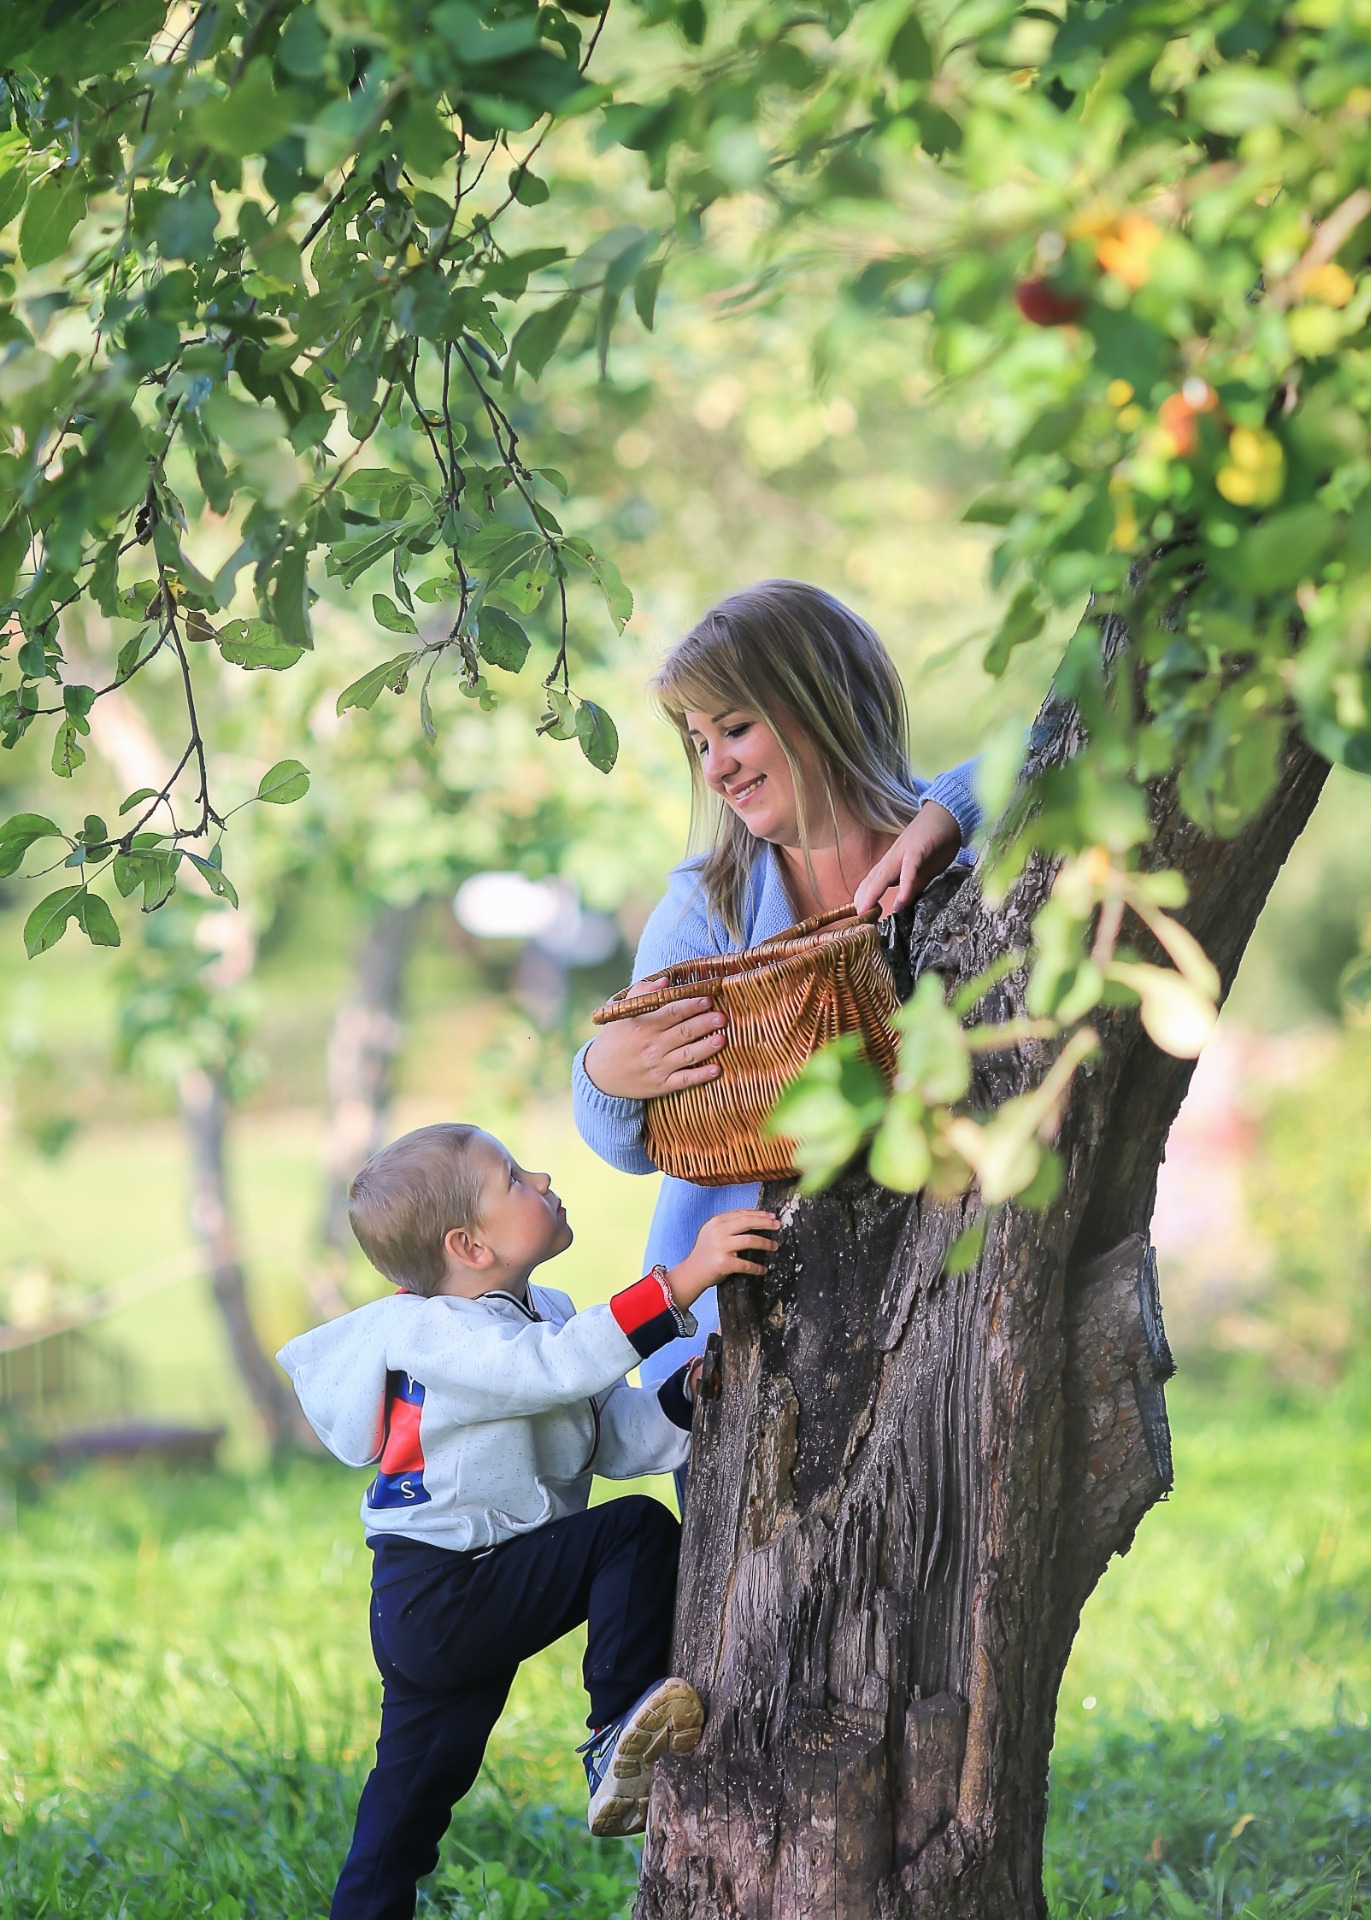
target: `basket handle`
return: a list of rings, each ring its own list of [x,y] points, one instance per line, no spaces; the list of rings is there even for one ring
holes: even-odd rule
[[[710,981],[676,983],[649,993],[632,995],[627,987],[591,1014],[592,1023],[598,1026],[655,1012],[687,998],[709,998]],[[827,910],[729,958],[739,963],[728,971],[736,972],[745,964],[752,964],[757,956],[776,958],[776,949],[806,939],[840,921],[851,921],[854,925],[873,924],[881,917],[879,907],[873,907],[859,915],[852,904]]]
[[[852,902],[844,906],[825,910],[766,939],[747,951],[751,953],[763,952],[779,944],[804,937],[841,921],[850,919],[859,924],[875,923],[880,917],[879,907],[870,908],[859,914]]]

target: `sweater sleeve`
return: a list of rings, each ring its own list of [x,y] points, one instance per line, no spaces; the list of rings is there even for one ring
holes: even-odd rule
[[[371,1463],[380,1448],[388,1374],[399,1371],[460,1396],[465,1424],[535,1415],[607,1392],[647,1355],[676,1337],[677,1328],[658,1280],[651,1278],[564,1321],[497,1318],[467,1310],[466,1303],[399,1297],[341,1317],[291,1341],[278,1355],[314,1431],[335,1456],[352,1467]]]
[[[592,1042],[588,1041],[576,1055],[572,1071],[573,1116],[577,1130],[584,1142],[602,1159],[620,1171],[632,1174],[649,1174],[657,1170],[645,1151],[643,1143],[644,1104],[640,1101],[608,1095],[595,1086],[585,1067],[585,1056]]]
[[[621,1480],[648,1474],[671,1472],[686,1464],[690,1455],[691,1433],[672,1420],[655,1389],[630,1387],[626,1382],[617,1384],[599,1404],[600,1438],[593,1464],[594,1472],[605,1478]]]
[[[981,813],[974,789],[976,762],[973,758],[942,773],[931,782],[924,797],[938,802],[954,816],[960,828],[963,848],[970,842],[981,824]]]
[[[698,863],[691,860],[672,872],[666,895],[651,914],[639,942],[632,974],[633,982],[646,979],[678,962],[721,952],[722,929],[712,929],[699,882]],[[582,1139],[598,1156],[624,1173],[647,1174],[658,1171],[643,1147],[643,1102],[605,1093],[594,1084],[584,1062],[591,1041],[579,1050],[572,1068],[573,1117]]]

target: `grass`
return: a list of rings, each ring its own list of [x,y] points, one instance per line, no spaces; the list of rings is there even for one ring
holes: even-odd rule
[[[376,1684],[366,1639],[366,1558],[356,1514],[362,1478],[313,1462],[274,1478],[255,1464],[251,1429],[203,1283],[192,1279],[113,1319],[100,1335],[136,1359],[148,1412],[226,1420],[228,1470],[199,1478],[96,1470],[49,1489],[0,1544],[0,1920],[180,1920],[180,1916],[311,1920],[325,1911],[374,1735]],[[1171,1920],[1371,1915],[1371,1385],[1364,1371],[1333,1393],[1278,1399],[1239,1377],[1179,1380],[1172,1396],[1179,1486],[1088,1605],[1060,1702],[1046,1875],[1055,1920],[1153,1914]],[[524,1669],[477,1790],[458,1812],[425,1910],[485,1920],[608,1920],[631,1909],[636,1854],[586,1837],[575,1747],[585,1711],[573,1638]],[[183,1149],[174,1120],[147,1118],[86,1129],[56,1163],[14,1143],[0,1187],[0,1270],[42,1263],[82,1288],[143,1268],[185,1246]],[[584,1305],[636,1270],[653,1184],[615,1175],[575,1140],[563,1102],[534,1103],[511,1125],[464,1062],[460,1032],[435,1012],[423,1034],[432,1080],[410,1086],[397,1127],[458,1111],[497,1127],[528,1163],[550,1167],[584,1232],[547,1277]],[[233,1168],[253,1257],[254,1306],[264,1338],[285,1338],[309,1314],[299,1284],[316,1192],[317,1116],[277,1107],[240,1116]]]
[[[365,1642],[365,1555],[355,1514],[362,1477],[307,1462],[280,1476],[85,1473],[21,1510],[0,1570],[0,1920],[277,1916],[301,1920],[324,1913],[374,1733],[375,1683]],[[1047,1882],[1057,1920],[1139,1915],[1348,1920],[1371,1911],[1371,1423],[1363,1379],[1309,1403],[1274,1402],[1254,1392],[1182,1386],[1174,1397],[1179,1489],[1092,1598],[1063,1692],[1053,1787]],[[574,1637],[524,1668],[477,1791],[459,1811],[422,1911],[487,1920],[609,1919],[630,1909],[636,1859],[628,1843],[606,1847],[585,1837],[574,1747],[584,1712]]]

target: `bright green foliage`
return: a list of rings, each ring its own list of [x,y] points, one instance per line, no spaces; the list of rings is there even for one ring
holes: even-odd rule
[[[865,316],[909,316],[929,364],[991,416],[1004,448],[1003,477],[967,518],[1002,530],[991,574],[1011,595],[986,663],[1000,674],[1055,610],[1091,607],[1056,675],[1091,731],[1088,751],[1011,804],[988,877],[1004,888],[1036,847],[1067,859],[1032,962],[1035,1036],[1085,1058],[1100,1001],[1137,1002],[1157,1044],[1193,1055],[1212,1021],[1212,971],[1137,878],[1148,780],[1174,772],[1184,807],[1207,829],[1232,835],[1270,795],[1291,715],[1322,753],[1371,770],[1371,363],[1366,322],[1371,309],[1371,60],[1357,0],[1236,0],[1201,15],[1174,0],[935,0],[709,15],[699,0],[668,0],[635,20],[673,23],[700,55],[658,64],[633,100],[590,83],[586,32],[561,9],[528,1],[218,7],[185,23],[156,6],[86,3],[24,10],[4,54],[10,130],[0,165],[0,204],[29,280],[5,323],[13,346],[0,377],[11,441],[0,468],[0,590],[15,584],[17,680],[0,702],[6,741],[51,716],[55,778],[80,770],[96,689],[64,673],[55,614],[82,595],[131,626],[118,678],[170,651],[184,670],[193,820],[158,817],[161,794],[110,844],[64,835],[84,902],[88,867],[136,853],[147,906],[168,876],[146,856],[218,830],[192,694],[191,641],[248,670],[286,671],[311,648],[311,566],[351,589],[388,567],[373,616],[408,643],[337,696],[340,713],[418,684],[420,728],[434,738],[430,680],[445,660],[483,711],[498,697],[482,667],[517,672],[549,623],[555,652],[540,731],[609,770],[618,748],[613,722],[569,687],[567,586],[578,574],[597,585],[617,626],[632,608],[615,566],[552,515],[562,476],[524,463],[510,398],[568,351],[606,353],[629,293],[641,324],[654,325],[666,234],[622,223],[583,246],[504,247],[500,222],[558,192],[528,166],[554,122],[593,112],[600,139],[643,154],[650,182],[673,195],[679,236],[708,235],[711,205],[741,194],[772,210],[771,254],[802,231],[804,260],[837,227],[848,276],[817,353],[829,372]],[[1061,1076],[988,1125],[906,1086],[875,1147],[882,1176],[907,1185],[934,1165],[1000,1199],[1051,1190],[1046,1148],[1067,1083]],[[1124,699],[1103,668],[1097,622],[1123,611],[1135,638],[1143,700]],[[29,944],[72,919],[100,939],[105,918],[56,892]],[[810,1167],[877,1126],[858,1096]],[[1145,965],[1124,943],[1137,922],[1161,941],[1175,969]],[[186,501],[232,528],[227,552],[202,547]],[[781,298],[787,263],[774,257],[757,274],[755,298]],[[214,625],[250,581],[256,614]]]
[[[993,415],[1004,450],[1004,479],[968,509],[968,520],[1003,529],[991,577],[1014,592],[985,662],[997,674],[1054,609],[1090,607],[1057,672],[1056,691],[1078,703],[1091,733],[1085,753],[1043,777],[1010,808],[990,862],[990,888],[1006,888],[1035,847],[1069,860],[1038,932],[1031,1009],[1060,1033],[1076,1032],[1100,1000],[1136,1001],[1157,1044],[1193,1056],[1212,1022],[1213,971],[1140,901],[1134,869],[1147,832],[1145,782],[1171,772],[1190,817],[1217,834],[1233,835],[1271,795],[1292,716],[1320,753],[1371,772],[1371,273],[1371,59],[1362,11],[1339,0],[1251,0],[1200,11],[1164,0],[1069,0],[1043,8],[961,0],[950,6],[868,8],[837,43],[824,93],[807,101],[778,143],[803,157],[846,135],[808,198],[867,196],[870,257],[848,281],[852,307],[919,314],[933,365]],[[1054,1112],[1039,1099],[974,1134],[965,1118],[919,1117],[902,1076],[874,1163],[894,1185],[920,1184],[949,1140],[988,1199],[1033,1194]],[[1098,623],[1115,611],[1128,620],[1141,673],[1126,697],[1103,668]],[[1178,969],[1145,968],[1118,942],[1141,919]],[[825,1134],[833,1150],[843,1131],[828,1114]]]
[[[192,11],[144,0],[8,7],[0,55],[0,323],[0,616],[8,615],[9,684],[0,696],[0,739],[12,747],[36,724],[56,719],[51,772],[66,780],[82,765],[96,689],[69,671],[58,622],[64,607],[87,600],[127,632],[113,684],[127,684],[158,656],[173,656],[182,684],[186,748],[167,785],[101,841],[62,832],[75,874],[34,913],[28,950],[45,951],[73,919],[97,942],[118,943],[110,904],[88,886],[91,871],[114,860],[119,892],[159,906],[188,856],[214,891],[232,897],[214,847],[226,818],[211,791],[195,694],[197,642],[243,670],[287,671],[313,647],[311,571],[321,567],[348,589],[384,566],[392,591],[372,596],[378,626],[413,637],[411,650],[346,690],[339,711],[420,677],[422,728],[432,738],[429,681],[446,664],[484,707],[492,703],[480,661],[518,672],[531,648],[520,619],[538,613],[555,650],[548,678],[589,761],[608,772],[616,754],[613,722],[570,694],[567,576],[587,576],[621,629],[633,606],[613,564],[559,526],[546,497],[565,482],[525,465],[507,400],[519,365],[535,380],[582,306],[593,308],[602,361],[622,300],[645,270],[660,276],[659,235],[619,228],[573,262],[564,246],[512,252],[499,238],[501,215],[548,195],[526,163],[554,121],[587,112],[605,97],[585,76],[603,7],[512,0],[324,7],[273,0]],[[257,798],[285,804],[305,792],[305,772],[269,774]],[[23,854],[24,816],[0,833],[0,859]],[[637,296],[649,321],[656,277]],[[235,599],[253,613],[220,622]]]

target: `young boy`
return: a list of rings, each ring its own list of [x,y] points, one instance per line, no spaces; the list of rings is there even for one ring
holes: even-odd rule
[[[582,1622],[589,1623],[583,1678],[592,1703],[585,1755],[591,1832],[607,1836],[642,1831],[653,1764],[663,1751],[691,1752],[703,1726],[701,1702],[686,1682],[668,1675],[680,1526],[662,1504],[639,1496],[587,1508],[592,1473],[620,1479],[677,1469],[688,1459],[692,1368],[683,1368],[655,1391],[629,1388],[624,1377],[642,1358],[694,1326],[691,1304],[725,1275],[757,1270],[779,1222],[770,1214],[749,1209],[715,1215],[676,1268],[658,1268],[602,1305],[577,1314],[567,1296],[528,1284],[533,1269],[571,1246],[572,1230],[547,1174],[525,1172],[495,1139],[471,1125],[439,1124],[410,1133],[369,1159],[350,1189],[351,1225],[368,1259],[401,1290],[291,1341],[279,1354],[313,1429],[344,1465],[379,1465],[360,1512],[374,1556],[370,1632],[384,1690],[377,1760],[360,1799],[351,1849],[332,1901],[331,1920],[411,1920],[419,1878],[432,1870],[455,1803],[470,1789],[520,1663]]]

